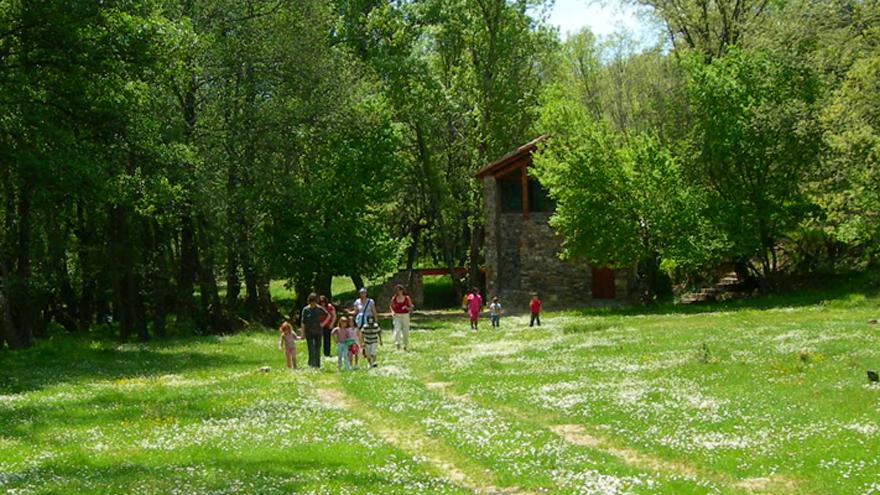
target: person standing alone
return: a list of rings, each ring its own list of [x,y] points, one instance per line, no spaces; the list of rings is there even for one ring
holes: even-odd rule
[[[541,326],[540,316],[541,308],[541,301],[539,298],[537,293],[533,293],[529,304],[531,317],[529,326],[532,327],[537,323],[537,326]]]
[[[406,293],[405,288],[401,285],[397,285],[395,289],[395,295],[391,297],[390,309],[392,314],[394,338],[398,351],[402,345],[404,352],[408,350],[410,323],[410,314],[414,307],[411,298]]]
[[[308,353],[308,366],[316,368],[320,368],[320,361],[322,334],[322,323],[328,316],[327,310],[318,305],[318,297],[315,293],[311,293],[308,297],[308,304],[302,309],[301,316],[301,332],[305,337],[307,343]]]

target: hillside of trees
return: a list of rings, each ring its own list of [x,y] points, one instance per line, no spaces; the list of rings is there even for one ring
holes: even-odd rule
[[[598,39],[587,30],[564,38],[546,20],[552,2],[537,0],[50,0],[35,2],[0,0],[0,347],[26,348],[55,328],[79,334],[112,317],[120,340],[158,338],[177,333],[220,333],[235,330],[244,320],[276,325],[282,314],[269,293],[270,280],[286,280],[300,298],[312,290],[328,294],[332,276],[366,278],[425,262],[445,267],[468,266],[468,277],[452,280],[456,289],[479,282],[482,259],[482,193],[473,171],[541,133],[552,135],[536,156],[536,172],[558,205],[552,224],[565,236],[565,255],[613,266],[638,265],[646,302],[666,296],[672,284],[698,279],[727,262],[758,288],[774,291],[786,275],[862,270],[877,266],[880,235],[880,4],[876,1],[632,0],[662,27],[663,37],[647,45],[626,33]]]

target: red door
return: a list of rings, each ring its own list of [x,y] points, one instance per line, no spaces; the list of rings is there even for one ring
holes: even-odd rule
[[[614,270],[606,267],[598,268],[596,267],[592,267],[592,297],[595,299],[614,299],[615,297]]]

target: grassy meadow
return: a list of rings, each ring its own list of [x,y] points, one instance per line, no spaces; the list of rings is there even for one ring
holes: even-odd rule
[[[257,329],[232,336],[190,338],[145,344],[118,345],[109,340],[84,341],[60,336],[22,353],[0,352],[0,493],[357,494],[377,493],[748,494],[880,494],[880,386],[868,384],[864,370],[880,368],[880,326],[867,323],[880,315],[878,295],[845,291],[696,308],[612,309],[545,314],[542,328],[528,329],[526,316],[506,316],[496,332],[483,320],[479,332],[469,332],[461,311],[416,319],[410,353],[395,350],[388,329],[376,369],[337,372],[334,360],[324,360],[322,369],[287,371],[273,331]],[[301,367],[306,355],[304,344],[298,353]]]

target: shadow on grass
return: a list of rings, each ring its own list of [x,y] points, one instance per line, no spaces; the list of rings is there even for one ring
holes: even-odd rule
[[[201,492],[207,489],[217,493],[240,492],[244,486],[251,493],[283,490],[292,493],[301,493],[307,490],[331,486],[342,492],[354,488],[365,493],[381,493],[396,485],[401,488],[399,479],[377,473],[366,465],[351,466],[331,459],[297,459],[292,451],[288,456],[267,458],[245,459],[230,455],[220,457],[214,456],[201,462],[196,459],[180,463],[166,463],[161,466],[151,466],[125,460],[111,465],[101,465],[89,459],[68,459],[65,463],[55,462],[7,474],[0,479],[0,488],[25,487],[47,493],[74,491],[78,493],[102,493],[131,491],[140,493]]]
[[[5,437],[38,442],[46,429],[63,425],[66,431],[82,431],[98,425],[118,425],[133,421],[142,422],[144,427],[161,423],[169,418],[185,424],[212,418],[223,418],[234,416],[245,406],[233,401],[238,397],[228,392],[223,402],[218,400],[217,388],[224,385],[218,385],[190,387],[183,391],[176,388],[161,389],[154,388],[149,391],[149,396],[138,390],[119,390],[110,388],[91,393],[86,398],[65,397],[47,402],[20,404],[4,413],[0,423]]]
[[[92,380],[116,380],[125,378],[158,376],[227,367],[231,364],[244,364],[248,361],[232,353],[222,355],[192,351],[160,352],[191,342],[195,343],[204,342],[211,337],[199,337],[149,344],[120,346],[108,340],[94,340],[69,336],[64,336],[38,342],[33,348],[21,351],[0,350],[0,393],[8,394],[39,390],[48,386]]]

